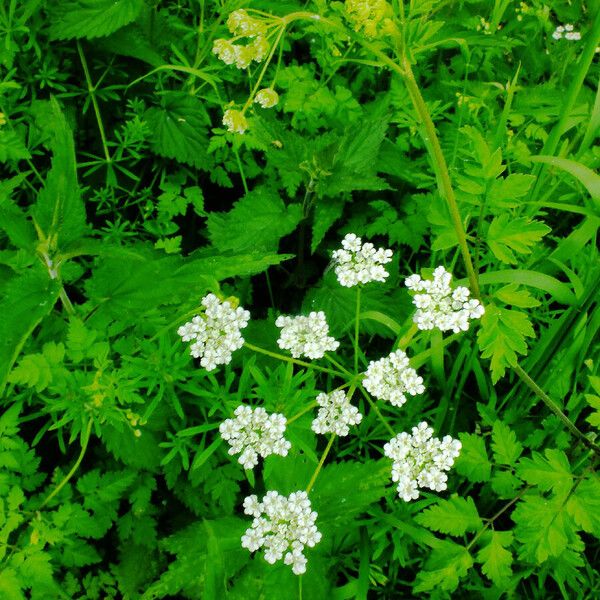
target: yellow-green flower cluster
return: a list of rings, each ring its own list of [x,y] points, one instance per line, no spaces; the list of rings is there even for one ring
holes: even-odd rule
[[[216,40],[213,44],[213,52],[217,57],[228,65],[235,64],[238,69],[246,69],[253,61],[262,62],[267,56],[269,49],[269,44],[266,37],[267,27],[264,22],[251,16],[242,8],[231,13],[227,21],[227,26],[234,37],[228,40],[221,38]],[[246,44],[233,43],[240,38],[251,38]]]
[[[372,38],[382,34],[384,35],[392,32],[394,27],[391,19],[392,13],[391,7],[386,0],[346,0],[345,5],[345,10],[348,18],[352,23],[356,32],[364,31],[365,36]]]
[[[257,92],[254,98],[254,102],[259,104],[263,108],[271,108],[277,105],[279,100],[279,96],[275,90],[271,88],[264,88]]]
[[[239,110],[233,109],[229,109],[225,111],[222,122],[227,128],[229,132],[233,133],[244,134],[248,128],[248,124],[245,116],[243,112]]]

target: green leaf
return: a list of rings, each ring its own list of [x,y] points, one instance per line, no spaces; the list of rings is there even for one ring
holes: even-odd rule
[[[485,313],[482,318],[478,334],[478,341],[481,352],[482,358],[491,358],[492,381],[496,383],[504,374],[507,367],[517,365],[517,354],[526,355],[528,350],[526,338],[535,336],[531,323],[525,313],[500,307],[491,303],[486,306]]]
[[[14,160],[29,159],[31,156],[26,146],[21,138],[16,131],[4,127],[0,127],[0,163],[5,163],[10,160]]]
[[[584,478],[567,500],[567,510],[577,525],[586,532],[595,535],[598,539],[600,536],[600,481],[594,473]]]
[[[462,536],[468,531],[478,531],[483,525],[472,498],[454,495],[447,500],[438,500],[437,504],[429,507],[416,516],[415,520],[420,524],[432,530],[455,536]]]
[[[523,447],[517,440],[514,432],[505,424],[501,421],[495,421],[492,432],[492,448],[496,462],[503,465],[514,466],[522,451]]]
[[[545,449],[545,457],[537,452],[532,452],[532,458],[522,458],[519,462],[517,473],[523,480],[532,485],[536,485],[543,491],[553,490],[558,494],[563,494],[568,493],[573,483],[573,477],[570,465],[565,453],[560,450],[554,449]]]
[[[0,314],[6,316],[0,320],[0,398],[3,393],[7,377],[23,345],[33,330],[39,323],[53,308],[59,293],[59,287],[55,281],[49,279],[43,271],[35,269],[10,280],[3,290],[3,297],[0,301]]]
[[[46,253],[82,237],[86,230],[86,214],[77,180],[76,159],[72,132],[56,100],[52,98],[50,102],[52,123],[50,145],[53,152],[52,167],[47,175],[44,187],[40,192],[32,211],[34,222],[47,242]]]
[[[503,287],[495,292],[493,295],[504,303],[521,308],[531,308],[539,306],[541,303],[529,293],[529,291],[524,289],[520,289],[516,283],[512,283]]]
[[[494,531],[487,531],[481,538],[482,547],[479,551],[476,558],[478,562],[482,563],[482,572],[496,585],[502,587],[507,584],[507,579],[511,577],[513,557],[511,552],[507,548],[512,544],[513,538],[512,532],[508,531]]]
[[[529,254],[536,243],[552,229],[539,221],[531,221],[525,217],[515,218],[507,213],[504,213],[494,218],[488,230],[486,240],[493,253],[500,261],[511,264],[518,263],[514,253]]]
[[[143,0],[56,0],[49,9],[48,13],[51,19],[50,28],[50,37],[57,40],[86,38],[90,39],[108,35],[136,19],[143,5]]]
[[[456,462],[456,468],[459,473],[465,476],[472,482],[482,482],[489,481],[491,473],[491,465],[487,453],[484,440],[481,436],[475,434],[461,433],[459,436],[462,446],[460,454]]]
[[[150,140],[151,149],[158,155],[206,170],[210,169],[211,162],[207,153],[208,142],[207,133],[208,117],[202,102],[190,95],[179,92],[165,92],[162,96],[160,108],[156,107],[149,108],[145,113],[144,117],[152,133]]]
[[[494,180],[487,194],[488,204],[493,207],[510,208],[514,208],[518,207],[520,203],[517,199],[526,196],[536,179],[533,175],[521,174],[510,174],[505,178],[501,178]]]
[[[425,564],[425,568],[419,571],[413,589],[415,593],[437,590],[452,592],[458,588],[460,579],[466,576],[468,571],[473,566],[473,559],[465,547],[445,539],[434,547]]]
[[[312,231],[311,248],[311,253],[314,253],[326,234],[332,226],[341,216],[343,212],[344,202],[338,199],[319,200],[316,205],[314,212]]]
[[[214,247],[221,252],[233,251],[238,252],[261,249],[267,252],[276,252],[281,238],[294,230],[302,218],[302,211],[300,205],[296,204],[286,206],[279,196],[277,192],[263,188],[256,188],[236,203],[231,211],[224,213],[210,212],[208,219],[208,228],[209,236]]]
[[[522,545],[519,554],[519,558],[540,564],[552,556],[558,556],[565,550],[572,539],[576,539],[572,522],[567,512],[564,499],[556,496],[549,499],[535,494],[527,495],[518,504],[511,517],[516,524],[514,532],[516,538]]]

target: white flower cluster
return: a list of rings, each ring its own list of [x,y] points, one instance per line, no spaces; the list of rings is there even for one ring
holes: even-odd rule
[[[563,26],[557,26],[555,30],[552,35],[555,40],[559,40],[563,38],[567,40],[573,41],[577,41],[581,39],[581,33],[574,30],[574,26],[571,24],[566,24]]]
[[[342,248],[333,252],[332,257],[336,274],[339,282],[342,286],[349,287],[374,281],[384,282],[389,274],[383,266],[392,260],[392,250],[382,248],[376,249],[372,243],[362,244],[361,238],[352,233],[345,236],[342,242]]]
[[[280,348],[289,350],[294,358],[305,356],[311,359],[321,359],[327,351],[334,351],[339,347],[339,342],[329,335],[329,329],[324,312],[312,312],[307,316],[279,316],[276,321],[276,326],[281,328],[278,344]]]
[[[320,393],[317,397],[316,401],[320,407],[317,417],[312,421],[312,429],[315,433],[320,434],[332,433],[338,436],[347,436],[349,433],[349,426],[359,424],[362,420],[362,415],[356,407],[352,406],[346,394],[343,390],[338,390],[328,394],[326,393]]]
[[[244,499],[245,513],[254,517],[252,524],[241,538],[242,546],[253,552],[265,547],[264,559],[272,565],[283,557],[284,563],[291,566],[294,574],[299,575],[305,573],[307,560],[303,553],[304,546],[313,547],[321,540],[321,534],[315,525],[317,513],[311,510],[311,504],[306,492],[302,491],[295,492],[286,497],[275,491],[268,491],[260,503],[256,495],[252,495]]]
[[[230,444],[229,455],[241,453],[238,462],[243,465],[245,469],[251,469],[257,464],[259,456],[266,457],[272,454],[286,456],[292,444],[283,437],[286,426],[286,419],[284,415],[277,413],[269,414],[261,407],[253,409],[247,406],[241,405],[234,412],[235,418],[226,420],[220,425],[219,430],[222,438]]]
[[[430,330],[436,327],[442,331],[451,330],[455,333],[468,330],[470,319],[479,319],[484,313],[484,308],[478,300],[469,298],[470,292],[466,287],[460,286],[453,290],[450,285],[452,276],[442,265],[435,269],[432,280],[423,279],[417,274],[412,275],[405,280],[406,287],[416,293],[413,297],[413,304],[418,308],[413,319],[420,330]]]
[[[407,401],[406,394],[414,396],[424,392],[423,378],[417,375],[416,370],[410,367],[406,353],[401,350],[397,350],[388,356],[376,361],[371,361],[365,373],[363,384],[367,391],[377,398],[388,401],[394,406],[400,407]]]
[[[435,491],[442,491],[446,489],[447,476],[445,472],[453,466],[455,459],[460,455],[461,442],[448,435],[441,440],[433,436],[433,430],[426,422],[422,422],[417,426],[412,428],[412,435],[405,432],[400,433],[384,446],[384,452],[387,457],[393,460],[392,473],[392,480],[398,483],[397,490],[400,497],[406,502],[419,498],[419,488],[428,488]]]
[[[205,309],[203,314],[194,316],[191,321],[178,328],[177,332],[184,342],[190,342],[190,352],[193,357],[200,358],[201,365],[209,371],[215,369],[217,365],[228,364],[232,358],[232,352],[242,347],[244,343],[240,330],[246,327],[250,317],[250,313],[241,307],[233,308],[229,301],[221,302],[217,296],[211,293],[203,298],[201,302]]]

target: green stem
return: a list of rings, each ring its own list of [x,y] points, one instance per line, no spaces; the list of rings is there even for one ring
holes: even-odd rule
[[[369,404],[371,408],[376,414],[382,423],[390,433],[395,437],[396,433],[387,420],[382,414],[362,385],[359,385],[359,390],[360,388],[362,394]]]
[[[560,408],[536,383],[520,365],[516,364],[511,368],[519,377],[533,392],[537,397],[543,401],[546,405],[563,423],[569,431],[595,453],[600,456],[600,447],[595,444],[579,430],[571,420],[564,414]]]
[[[63,479],[45,499],[40,506],[38,510],[42,508],[59,493],[61,489],[65,486],[75,473],[80,465],[83,459],[87,449],[93,423],[93,421],[90,417],[85,431],[82,431],[81,440],[81,451],[75,463],[67,475]]]
[[[327,445],[315,470],[308,485],[307,484],[306,492],[309,493],[313,486],[320,472],[330,450],[336,437],[336,434],[332,434]]]
[[[106,161],[109,165],[112,161],[108,148],[107,140],[99,108],[96,97],[96,88],[92,83],[90,74],[87,63],[80,42],[77,40],[77,49],[84,72],[85,77],[88,88],[88,92],[92,103],[98,126]]]
[[[310,404],[302,410],[287,420],[287,425],[288,425],[312,410],[319,404],[315,401]]]
[[[429,148],[441,195],[446,200],[453,226],[457,236],[459,246],[470,284],[473,297],[480,298],[480,292],[477,275],[474,268],[467,243],[466,234],[460,214],[455,194],[451,181],[447,164],[430,114],[416,81],[409,61],[405,56],[402,61],[402,71],[404,75],[404,80],[415,109],[424,127],[426,144]]]
[[[359,326],[360,316],[361,294],[361,289],[360,285],[357,287],[356,300],[355,326],[354,333],[354,370],[355,374],[358,374],[359,350]]]
[[[325,353],[325,358],[326,358],[342,373],[348,377],[352,378],[356,377],[340,363],[332,357],[329,353]]]
[[[317,370],[328,373],[332,375],[344,377],[344,374],[334,370],[296,359],[274,352],[264,349],[247,342],[245,342],[244,346],[251,350],[282,361]]]

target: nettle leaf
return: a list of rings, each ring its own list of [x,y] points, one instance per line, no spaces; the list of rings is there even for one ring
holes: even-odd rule
[[[77,166],[72,132],[57,101],[53,97],[50,101],[52,124],[51,137],[49,143],[53,153],[52,166],[46,177],[44,188],[38,194],[36,203],[32,210],[32,216],[35,224],[49,244],[49,249],[61,247],[82,237],[86,230],[86,213],[77,179]]]
[[[481,541],[482,546],[477,555],[477,561],[482,563],[482,572],[496,585],[502,587],[506,585],[507,581],[512,575],[512,568],[513,556],[510,550],[506,549],[513,543],[513,534],[509,531],[488,531],[482,536]]]
[[[108,35],[135,20],[143,5],[143,0],[57,0],[50,9],[48,13],[51,17],[50,34],[52,39],[60,40],[76,38],[86,38],[90,39]]]
[[[517,440],[515,434],[507,425],[500,421],[496,421],[493,426],[492,435],[492,448],[496,463],[505,465],[514,466],[524,448]]]
[[[299,204],[285,205],[277,192],[264,188],[257,188],[245,196],[235,204],[232,210],[227,213],[210,212],[208,219],[208,228],[209,236],[214,247],[222,252],[230,251],[241,252],[253,249],[261,249],[267,252],[272,252],[277,250],[281,238],[294,230],[302,218],[302,210]]]
[[[533,328],[526,314],[522,312],[500,307],[491,303],[486,306],[486,312],[481,319],[481,324],[478,334],[478,341],[481,352],[482,358],[491,358],[492,381],[495,383],[505,374],[506,368],[517,364],[517,354],[526,355],[528,350],[526,337],[536,337]]]
[[[551,228],[539,221],[531,220],[524,217],[515,218],[506,212],[494,218],[488,230],[486,241],[491,250],[500,261],[511,264],[517,264],[515,252],[521,254],[529,254],[535,244],[541,240],[543,236],[550,232]]]
[[[522,458],[519,462],[517,473],[523,480],[532,485],[536,485],[543,491],[553,490],[558,494],[568,493],[573,484],[573,476],[569,462],[565,453],[560,450],[554,449],[545,449],[545,457],[537,452],[532,452],[532,458]]]
[[[315,208],[314,213],[312,231],[311,248],[311,252],[314,253],[326,234],[333,225],[342,215],[344,206],[344,202],[338,199],[333,199],[322,200],[318,201]]]
[[[446,500],[438,500],[438,503],[429,507],[416,516],[415,519],[418,523],[432,530],[455,536],[462,536],[468,531],[476,531],[482,528],[483,524],[472,498],[454,495]]]
[[[459,436],[462,446],[460,454],[456,461],[456,470],[473,482],[482,482],[489,481],[491,473],[491,464],[489,460],[484,440],[481,436],[475,434],[461,433]]]
[[[24,274],[10,280],[3,290],[3,297],[0,301],[0,315],[10,315],[10,318],[0,318],[0,396],[2,396],[7,377],[23,345],[33,330],[39,323],[53,308],[59,293],[59,287],[55,280],[50,280],[45,272],[41,268],[31,270]]]
[[[208,127],[210,121],[202,102],[187,94],[179,92],[167,92],[162,95],[160,107],[152,107],[145,112],[144,117],[152,133],[150,140],[150,147],[156,154],[168,158],[206,170],[210,168],[211,162],[207,153],[208,143]]]

